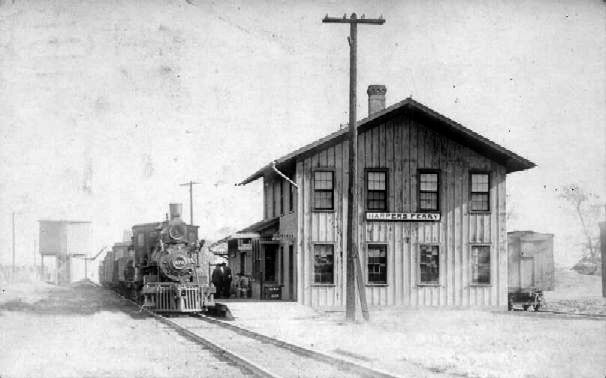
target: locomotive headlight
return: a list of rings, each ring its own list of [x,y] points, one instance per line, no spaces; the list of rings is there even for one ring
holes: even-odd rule
[[[184,269],[186,267],[187,263],[187,262],[184,256],[178,255],[180,256],[176,256],[172,261],[172,264],[175,269],[180,270]]]

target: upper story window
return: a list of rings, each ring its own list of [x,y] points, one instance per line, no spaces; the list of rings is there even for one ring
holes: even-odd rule
[[[419,170],[419,211],[439,211],[439,174],[437,171]]]
[[[293,211],[294,209],[294,203],[295,189],[294,185],[290,184],[289,187],[289,211]]]
[[[366,207],[368,211],[387,211],[388,207],[387,203],[388,193],[387,189],[388,187],[388,173],[386,169],[370,169],[366,171],[366,187],[367,191],[366,196]]]
[[[490,200],[489,195],[490,181],[488,173],[471,173],[470,182],[470,211],[490,211]]]
[[[284,215],[284,184],[285,182],[281,180],[279,183],[279,187],[280,205],[279,204],[280,211],[280,215]]]
[[[334,172],[331,170],[314,170],[313,191],[313,210],[334,210]]]
[[[272,201],[272,217],[276,217],[278,215],[277,210],[276,192],[275,190],[276,188],[274,183],[271,184],[271,189],[272,189],[270,193],[271,193]]]

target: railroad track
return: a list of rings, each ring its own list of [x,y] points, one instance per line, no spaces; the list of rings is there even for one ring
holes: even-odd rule
[[[539,310],[538,313],[545,313],[561,315],[574,316],[584,317],[589,318],[606,319],[606,314],[600,314],[582,313],[578,313],[562,311],[550,310]]]
[[[133,301],[116,293],[124,300],[130,303],[187,339],[214,353],[220,359],[228,361],[242,370],[253,376],[268,378],[289,377],[364,377],[396,378],[395,375],[295,345],[203,315],[166,317],[143,308]]]
[[[541,309],[538,311],[528,311],[516,310],[504,312],[502,311],[495,313],[504,313],[514,315],[525,315],[529,316],[546,315],[554,315],[558,316],[576,318],[585,318],[602,320],[602,319],[606,320],[606,314],[579,313],[563,311],[551,310]]]

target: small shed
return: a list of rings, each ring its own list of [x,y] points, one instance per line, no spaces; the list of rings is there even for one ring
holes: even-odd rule
[[[553,247],[553,234],[541,233],[530,231],[515,231],[507,233],[508,243],[508,262],[509,292],[526,292],[532,290],[552,291],[555,287]]]

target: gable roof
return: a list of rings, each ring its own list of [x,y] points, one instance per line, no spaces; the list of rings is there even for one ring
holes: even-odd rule
[[[473,131],[445,116],[444,116],[409,97],[401,101],[369,116],[357,122],[356,125],[359,133],[379,124],[389,118],[404,113],[409,113],[425,121],[428,126],[438,132],[502,164],[508,173],[525,170],[535,167],[534,163]],[[295,162],[297,158],[305,156],[338,143],[347,138],[348,130],[347,126],[324,137],[302,147],[266,165],[236,185],[245,185],[263,176],[264,172],[271,170],[274,163],[277,168],[286,166]]]

